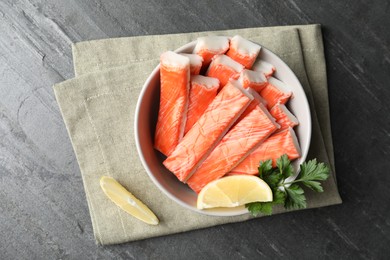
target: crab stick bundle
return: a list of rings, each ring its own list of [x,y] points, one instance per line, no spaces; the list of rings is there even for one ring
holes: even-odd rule
[[[203,59],[203,66],[208,66],[215,55],[222,54],[226,53],[229,48],[229,40],[227,37],[221,36],[208,36],[204,37],[197,38],[197,42],[195,47],[193,51],[193,53],[200,55]]]
[[[204,112],[216,96],[219,88],[219,80],[215,78],[207,77],[199,75],[194,75],[196,76],[191,76],[191,83],[189,101],[185,131],[185,135],[200,117]]]
[[[161,81],[160,88],[160,104],[158,118],[156,127],[154,147],[166,156],[170,155],[182,138],[184,134],[184,130],[186,122],[186,116],[189,97],[190,65],[189,58],[180,55],[171,51],[169,51],[162,54],[160,58],[160,77]]]
[[[253,65],[252,70],[262,72],[267,78],[273,75],[276,70],[274,66],[271,64],[265,61],[261,60],[257,60]]]
[[[225,55],[215,55],[206,73],[207,76],[212,77],[218,78],[220,82],[221,86],[221,88],[225,86],[229,80],[230,79],[236,79],[239,77],[239,73],[244,69],[244,66]]]
[[[193,75],[197,75],[199,74],[202,67],[203,59],[202,57],[196,54],[193,54],[181,53],[181,55],[188,57],[190,61],[190,74]]]
[[[270,110],[270,114],[275,118],[277,123],[281,126],[281,130],[289,127],[293,128],[295,126],[299,124],[299,122],[297,118],[289,111],[285,105],[281,104],[277,104]]]
[[[253,109],[226,134],[217,146],[189,179],[187,182],[190,188],[199,193],[202,188],[210,182],[220,178],[230,171],[232,169],[258,146],[263,141],[273,132],[278,129],[278,125],[272,119],[265,107],[260,104]]]
[[[301,153],[297,138],[293,129],[289,127],[272,135],[266,140],[256,149],[231,171],[231,174],[238,173],[254,175],[258,174],[259,162],[271,159],[275,168],[277,159],[284,154],[287,154],[288,158],[292,160],[299,158]]]
[[[281,104],[285,104],[289,99],[291,97],[292,93],[288,86],[281,81],[273,77],[268,78],[268,82],[267,86],[260,92],[260,94],[267,102],[267,108],[270,109],[275,105],[279,103]]]
[[[260,93],[261,90],[268,84],[268,80],[267,79],[263,73],[245,69],[241,71],[239,79],[244,88],[252,88],[258,92]]]
[[[248,106],[254,98],[242,88],[237,81],[231,81],[222,89],[211,103],[203,114],[188,132],[176,148],[163,163],[167,169],[171,171],[181,182],[186,182],[201,164],[210,154],[228,130]]]
[[[245,66],[246,69],[251,69],[253,64],[255,61],[261,49],[261,46],[250,41],[245,39],[238,35],[235,35],[230,41],[230,47],[226,55],[230,57],[234,60]]]

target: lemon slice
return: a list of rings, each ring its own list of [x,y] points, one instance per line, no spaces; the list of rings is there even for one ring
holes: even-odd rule
[[[201,191],[198,196],[197,203],[197,208],[202,209],[218,207],[234,207],[257,201],[263,202],[272,201],[273,199],[272,191],[268,185],[263,180],[256,176],[240,175],[234,175],[215,180],[206,185]]]
[[[100,180],[100,185],[106,195],[118,206],[125,211],[131,215],[148,224],[155,225],[159,223],[158,219],[152,211],[144,204],[127,190],[119,183],[113,178],[107,176],[103,176]]]

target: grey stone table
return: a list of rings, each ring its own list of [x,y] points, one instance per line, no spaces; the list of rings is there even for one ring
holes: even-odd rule
[[[0,259],[143,259],[150,258],[165,259],[202,258],[206,259],[275,258],[358,258],[388,259],[390,252],[390,105],[390,1],[336,1],[319,4],[315,1],[183,1],[23,0],[0,0]],[[305,23],[322,23],[328,71],[332,128],[339,187],[344,203],[338,206],[290,213],[266,218],[114,246],[102,247],[95,244],[80,174],[74,154],[52,90],[53,84],[73,77],[72,60],[70,46],[72,42],[112,37],[158,34]]]

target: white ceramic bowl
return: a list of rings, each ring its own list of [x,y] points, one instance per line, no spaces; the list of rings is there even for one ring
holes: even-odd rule
[[[159,104],[159,95],[160,77],[159,72],[160,66],[158,65],[152,72],[146,81],[141,91],[138,101],[135,113],[135,136],[136,144],[140,159],[147,173],[157,187],[170,198],[182,206],[192,210],[203,214],[219,216],[233,216],[248,213],[247,209],[243,206],[234,208],[221,208],[202,210],[197,209],[196,204],[197,198],[197,194],[190,189],[187,185],[182,183],[169,171],[162,164],[164,157],[153,148],[154,134],[158,114]],[[299,159],[294,162],[294,168],[298,169],[299,164],[306,159],[309,148],[311,136],[311,120],[310,111],[307,99],[303,89],[298,79],[289,67],[276,55],[263,47],[260,54],[261,59],[274,65],[276,69],[274,76],[284,82],[291,88],[293,95],[287,106],[298,119],[300,123],[295,129],[301,149],[302,155]],[[176,52],[187,53],[191,53],[197,41],[193,41],[176,50]],[[296,178],[296,175],[289,178],[292,180]]]

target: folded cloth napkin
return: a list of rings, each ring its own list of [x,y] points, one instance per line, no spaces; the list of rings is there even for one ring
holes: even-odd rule
[[[73,53],[76,78],[65,81],[54,86],[55,95],[59,105],[80,167],[96,241],[103,245],[119,243],[192,230],[227,223],[243,221],[252,218],[249,214],[233,217],[219,217],[202,215],[182,207],[168,198],[152,183],[139,160],[135,145],[133,127],[135,106],[142,86],[148,76],[159,61],[159,56],[163,51],[172,50],[201,36],[208,35],[225,35],[232,36],[238,34],[250,40],[257,42],[279,55],[293,70],[301,82],[308,97],[312,112],[313,130],[309,158],[315,158],[331,165],[332,173],[329,179],[323,184],[325,192],[321,193],[306,192],[308,209],[342,203],[337,188],[334,166],[334,159],[330,126],[325,61],[322,41],[321,28],[318,24],[297,26],[255,28],[209,32],[118,38],[76,43],[73,47]],[[99,180],[102,175],[109,175],[116,179],[154,211],[160,220],[160,224],[156,226],[149,226],[122,211],[105,196],[99,185]],[[274,214],[287,211],[281,207],[274,209]]]

